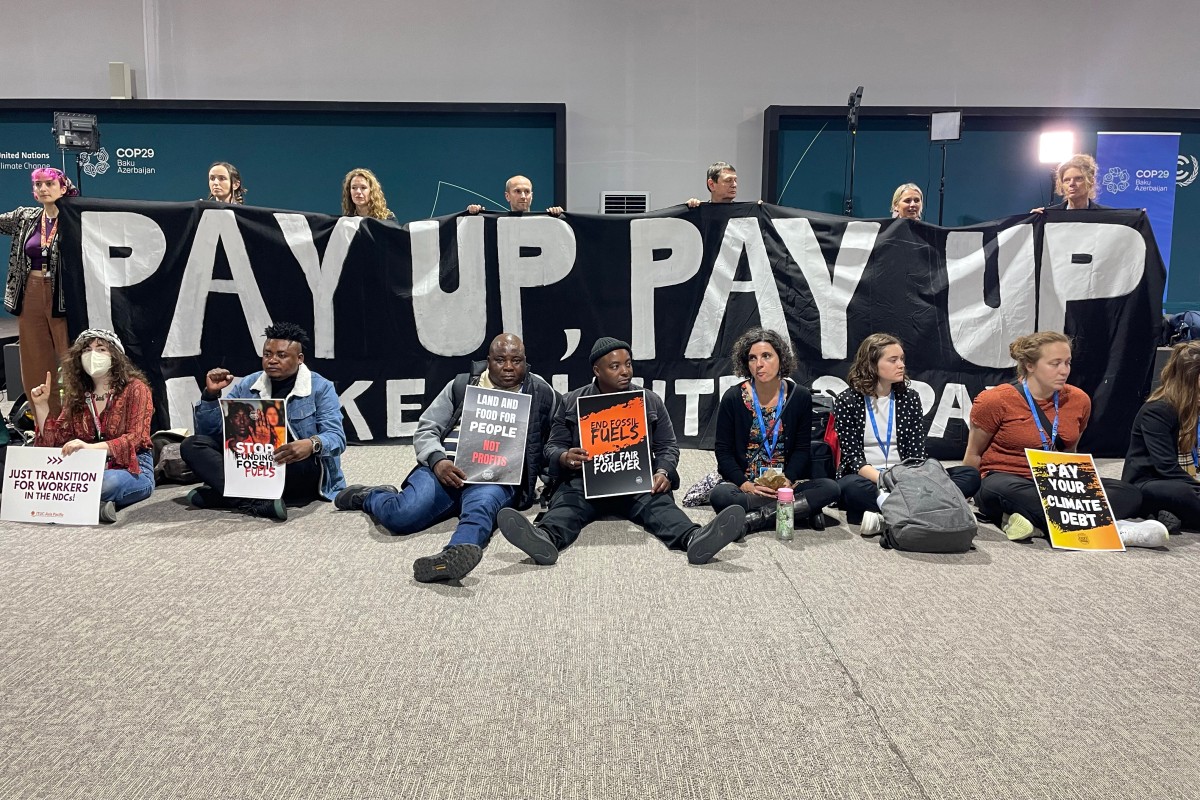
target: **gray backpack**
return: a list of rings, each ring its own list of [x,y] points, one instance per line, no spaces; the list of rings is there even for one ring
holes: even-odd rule
[[[883,502],[881,509],[884,520],[884,529],[881,539],[881,547],[898,550],[935,553],[953,553],[970,551],[977,529],[976,519],[966,500],[937,460],[909,460],[883,472],[880,477],[880,487],[891,494]]]

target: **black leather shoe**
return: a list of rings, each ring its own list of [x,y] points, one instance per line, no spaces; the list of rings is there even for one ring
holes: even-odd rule
[[[746,513],[745,517],[746,533],[763,531],[772,529],[776,526],[777,508],[777,503],[772,502],[754,510]]]

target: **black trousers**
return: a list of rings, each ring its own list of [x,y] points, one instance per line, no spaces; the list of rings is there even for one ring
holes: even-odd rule
[[[748,512],[756,510],[775,501],[773,499],[749,494],[741,490],[739,486],[724,480],[714,488],[710,496],[710,504],[718,512],[732,505],[738,505]],[[808,481],[801,481],[794,488],[796,497],[804,497],[813,513],[838,500],[840,492],[837,483],[830,479],[816,479]]]
[[[1030,479],[1005,473],[993,472],[983,478],[975,499],[976,505],[982,515],[994,524],[1000,524],[1003,514],[1019,513],[1041,531],[1046,529],[1045,514],[1034,481]],[[1141,513],[1142,501],[1142,492],[1136,487],[1121,480],[1101,478],[1115,520],[1137,517]]]
[[[676,505],[670,492],[657,494],[645,493],[589,500],[584,496],[582,476],[576,476],[559,486],[552,496],[549,508],[537,523],[550,537],[557,549],[563,550],[576,540],[584,526],[602,516],[616,516],[626,518],[640,525],[671,549],[685,549],[692,533],[700,528]]]
[[[223,495],[225,486],[224,469],[224,451],[222,443],[209,437],[197,435],[186,438],[180,445],[181,457],[203,482]],[[287,465],[283,499],[290,504],[306,504],[320,497],[320,467],[312,457]]]
[[[1189,481],[1169,479],[1161,479],[1142,482],[1138,486],[1143,495],[1143,515],[1152,518],[1160,511],[1168,511],[1181,519],[1184,528],[1195,531],[1200,531],[1200,483]]]
[[[838,480],[842,498],[841,506],[846,511],[848,524],[861,524],[864,511],[879,511],[877,502],[878,490],[876,484],[858,474],[844,476]],[[981,481],[978,469],[967,466],[947,467],[947,474],[965,498],[970,498],[978,492]]]

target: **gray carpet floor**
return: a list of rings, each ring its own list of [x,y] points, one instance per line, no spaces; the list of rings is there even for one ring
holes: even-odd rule
[[[0,798],[846,798],[1188,798],[1200,796],[1200,690],[1197,685],[1200,536],[1184,533],[1164,549],[1101,555],[1052,551],[1044,540],[1010,544],[995,528],[982,528],[974,553],[940,556],[886,552],[842,522],[821,533],[801,530],[793,543],[754,534],[699,568],[626,521],[596,522],[554,567],[537,567],[498,535],[462,585],[423,585],[412,581],[412,559],[441,549],[453,523],[410,537],[388,537],[365,516],[314,503],[280,523],[187,508],[184,488],[168,486],[122,515],[118,525],[92,528],[0,524]],[[353,447],[344,460],[351,482],[395,482],[412,465],[411,447]],[[684,452],[685,485],[711,469],[711,453]]]

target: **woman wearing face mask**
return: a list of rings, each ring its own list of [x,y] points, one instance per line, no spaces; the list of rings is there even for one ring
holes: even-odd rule
[[[5,309],[18,317],[19,348],[23,389],[27,396],[47,371],[53,373],[69,345],[59,245],[59,210],[56,202],[61,198],[77,196],[79,192],[61,171],[47,167],[35,169],[31,174],[33,194],[40,206],[19,208],[0,215],[0,233],[12,236],[4,303]],[[58,414],[60,403],[57,382],[46,398],[52,414]]]
[[[153,451],[150,429],[153,407],[151,391],[144,376],[125,355],[124,347],[115,333],[100,329],[89,329],[80,334],[62,362],[63,406],[57,417],[51,417],[49,403],[51,374],[46,372],[46,382],[32,388],[30,395],[37,425],[36,446],[61,447],[65,456],[82,449],[98,449],[108,453],[102,482],[100,520],[106,523],[116,522],[116,510],[148,498],[154,488]]]
[[[208,182],[210,193],[206,199],[213,201],[236,204],[244,204],[244,197],[247,191],[244,185],[239,171],[234,165],[228,162],[217,161],[211,165],[208,174]]]

